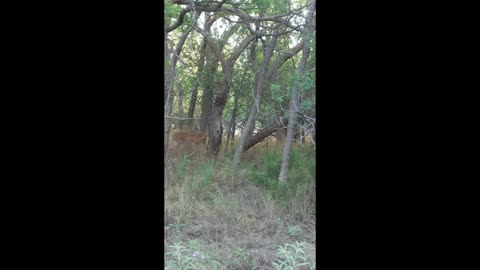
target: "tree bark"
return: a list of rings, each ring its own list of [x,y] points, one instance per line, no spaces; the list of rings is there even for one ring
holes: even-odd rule
[[[178,82],[177,85],[177,90],[178,96],[177,94],[178,100],[178,101],[179,118],[178,121],[178,128],[181,130],[183,130],[184,125],[185,121],[185,114],[183,108],[183,95],[184,95],[182,86],[180,82]]]
[[[230,88],[231,87],[233,68],[235,62],[248,45],[254,38],[254,36],[249,36],[242,41],[237,47],[228,60],[224,58],[221,50],[207,33],[198,28],[197,31],[205,37],[207,41],[207,45],[215,55],[216,59],[220,62],[223,71],[224,79],[221,83],[221,86],[213,104],[213,108],[210,117],[210,125],[208,129],[208,150],[210,154],[217,156],[219,152],[222,139],[223,129],[222,124],[223,110],[227,101]]]
[[[287,128],[287,135],[285,144],[283,150],[282,156],[282,160],[279,177],[278,176],[279,182],[286,183],[287,179],[288,168],[290,159],[293,140],[297,118],[298,103],[299,97],[300,86],[297,84],[292,91],[289,107],[288,116],[289,121]],[[303,32],[303,40],[305,44],[303,48],[301,61],[300,61],[297,74],[300,76],[303,75],[310,51],[310,47],[308,45],[309,36],[312,35],[314,30],[312,25],[312,21],[316,6],[316,1],[312,0],[312,2],[307,12],[305,22],[305,26]]]
[[[204,38],[203,42],[205,45],[205,71],[202,75],[203,91],[201,106],[201,116],[199,128],[201,132],[207,132],[212,111],[215,83],[214,78],[218,65],[218,61],[215,56],[211,48],[207,48],[207,36],[209,35],[211,27],[218,17],[215,15],[207,15],[206,14],[207,18],[204,25]]]
[[[233,161],[234,167],[237,167],[240,160],[242,156],[243,148],[248,137],[252,134],[256,116],[257,116],[258,109],[260,106],[260,99],[265,82],[265,78],[270,60],[272,58],[273,50],[277,41],[278,37],[274,36],[271,40],[266,47],[264,51],[264,59],[260,68],[256,81],[254,98],[253,103],[248,114],[248,118],[243,129],[239,140],[233,156]]]
[[[168,70],[170,69],[171,57],[171,51],[169,50],[168,43],[168,33],[165,27],[164,32],[164,58],[165,56],[164,63],[164,78],[167,78],[168,74]],[[165,79],[164,84],[164,105],[165,107],[168,96],[167,86],[167,82]],[[170,23],[170,19],[167,18],[168,22],[166,22],[166,26],[167,25]]]
[[[205,71],[203,78],[203,92],[201,105],[201,109],[200,130],[202,133],[207,131],[213,104],[214,75],[217,68],[217,60],[213,56],[213,55],[208,48],[206,54],[207,58],[206,62]]]
[[[200,83],[200,79],[203,74],[203,70],[205,63],[206,44],[207,43],[203,42],[200,52],[200,57],[197,65],[198,67],[197,73],[194,85],[192,89],[188,112],[187,113],[187,118],[186,124],[187,128],[191,131],[193,131],[194,118],[194,114],[197,100],[198,96],[198,90]]]
[[[257,77],[256,78],[256,86],[254,96],[254,102],[250,108],[249,115],[244,128],[242,131],[240,138],[235,151],[233,161],[234,167],[237,167],[240,161],[243,151],[245,143],[248,137],[252,136],[256,117],[260,104],[260,100],[262,95],[262,91],[265,87],[266,81],[266,76],[268,71],[268,67],[270,63],[276,43],[278,39],[278,36],[273,36],[269,43],[265,42],[266,45],[264,49],[264,58]],[[277,29],[279,29],[280,25],[277,25]]]
[[[226,147],[225,151],[228,151],[228,149],[230,141],[231,139],[233,142],[235,130],[235,126],[236,116],[238,108],[238,98],[239,96],[237,91],[235,91],[234,94],[234,106],[232,110],[232,113],[231,120],[228,127],[227,132],[227,138]]]

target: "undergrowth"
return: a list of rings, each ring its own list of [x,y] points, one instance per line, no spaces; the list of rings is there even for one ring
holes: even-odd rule
[[[282,160],[281,157],[281,149],[277,148],[266,150],[265,149],[260,163],[250,164],[249,170],[249,180],[262,188],[274,198],[277,203],[281,204],[302,215],[315,215],[315,154],[312,148],[296,146],[292,150],[288,173],[288,179],[287,183],[282,183],[278,181],[278,177]]]
[[[180,156],[167,164],[165,175],[165,222],[164,226],[165,236],[165,269],[312,269],[314,262],[315,228],[315,157],[312,149],[295,146],[293,150],[286,184],[279,183],[277,179],[281,162],[281,147],[255,148],[248,151],[252,157],[242,161],[240,168],[235,170],[230,159],[226,158],[214,160],[200,155],[193,158]]]

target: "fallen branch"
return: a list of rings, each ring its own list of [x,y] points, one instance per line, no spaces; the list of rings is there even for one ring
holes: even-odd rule
[[[243,149],[243,153],[249,149],[260,142],[264,140],[264,139],[280,129],[284,129],[288,123],[288,119],[286,118],[282,118],[276,123],[271,126],[261,130],[258,132],[247,141]]]

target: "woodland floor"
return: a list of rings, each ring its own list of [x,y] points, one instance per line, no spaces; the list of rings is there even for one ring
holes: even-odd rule
[[[248,170],[262,168],[256,166],[248,167],[236,174],[229,170],[215,166],[209,167],[197,162],[183,160],[189,166],[179,163],[170,167],[166,175],[164,224],[165,248],[165,269],[293,269],[291,268],[274,268],[274,262],[279,263],[288,261],[289,256],[298,257],[296,262],[307,262],[309,266],[294,267],[296,269],[315,269],[315,216],[308,217],[289,212],[288,207],[282,207],[266,193],[264,189],[248,180]],[[282,257],[278,250],[287,244],[292,245],[289,254]],[[251,164],[258,162],[251,159]],[[205,182],[200,179],[211,179]]]

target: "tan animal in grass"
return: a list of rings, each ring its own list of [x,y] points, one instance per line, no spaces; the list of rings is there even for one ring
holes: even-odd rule
[[[187,156],[190,157],[194,154],[200,149],[204,146],[207,138],[207,133],[199,133],[182,131],[178,131],[173,134],[173,144],[171,148],[172,152],[177,155],[184,153],[191,153]]]

